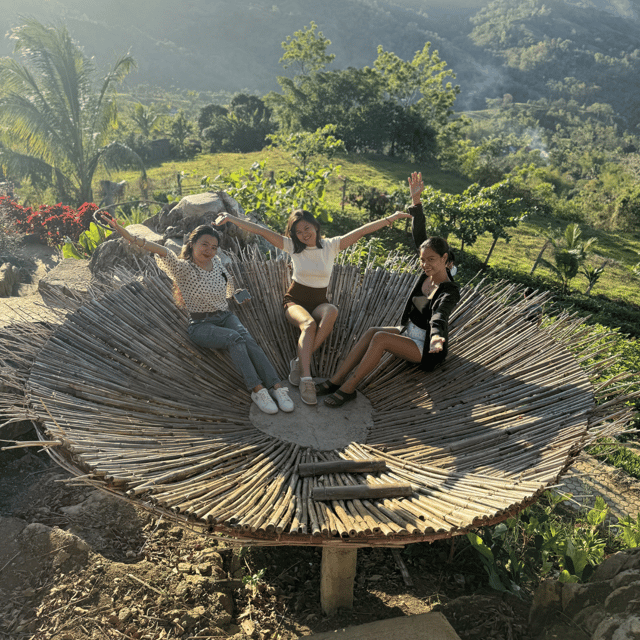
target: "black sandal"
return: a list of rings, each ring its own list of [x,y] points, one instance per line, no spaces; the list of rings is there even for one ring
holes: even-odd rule
[[[355,391],[351,393],[346,393],[338,389],[332,394],[327,396],[324,400],[324,404],[329,407],[333,408],[337,408],[342,406],[346,403],[350,401],[355,400],[357,396],[357,392]]]
[[[335,384],[331,383],[329,379],[328,379],[323,382],[315,384],[316,396],[322,396],[333,393],[339,389],[340,385]]]

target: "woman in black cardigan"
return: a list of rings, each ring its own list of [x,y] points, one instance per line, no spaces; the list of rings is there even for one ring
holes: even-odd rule
[[[379,363],[385,351],[418,365],[425,371],[430,371],[445,360],[448,350],[448,326],[449,316],[460,299],[459,286],[453,281],[447,264],[453,261],[453,254],[446,240],[439,237],[426,237],[426,226],[420,198],[424,186],[420,173],[414,173],[408,178],[413,205],[409,210],[413,217],[412,234],[420,252],[421,267],[424,271],[410,295],[402,315],[401,327],[374,327],[367,330],[332,377],[316,386],[316,395],[327,395],[324,402],[328,407],[338,407],[356,398],[356,387]]]

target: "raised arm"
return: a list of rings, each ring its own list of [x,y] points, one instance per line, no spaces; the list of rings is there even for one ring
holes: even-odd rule
[[[127,241],[131,244],[134,244],[140,248],[163,256],[167,256],[167,249],[161,245],[149,241],[144,238],[137,237],[131,234],[112,217],[103,214],[102,219]]]
[[[261,236],[277,248],[282,250],[284,247],[284,236],[281,235],[267,228],[247,220],[243,219],[225,213],[218,216],[215,222],[216,226],[220,226],[228,222],[233,224],[244,230]]]
[[[420,172],[413,172],[408,179],[412,201],[412,205],[409,210],[413,218],[412,229],[413,238],[417,248],[427,239],[426,228],[426,221],[420,197],[424,189],[424,184]]]
[[[398,211],[391,215],[369,223],[362,226],[352,231],[343,237],[340,244],[340,250],[344,250],[366,235],[373,233],[387,226],[391,226],[396,220],[411,217],[411,214]]]

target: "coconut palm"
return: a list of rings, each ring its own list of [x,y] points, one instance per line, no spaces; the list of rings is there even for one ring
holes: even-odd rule
[[[96,170],[101,164],[108,168],[117,168],[135,163],[142,167],[141,159],[128,147],[109,140],[116,122],[115,84],[121,81],[136,64],[129,54],[120,58],[106,76],[94,85],[95,67],[71,38],[65,27],[46,26],[31,18],[25,24],[14,29],[11,37],[15,40],[14,57],[20,59],[24,64],[11,57],[0,58],[0,162],[8,176],[28,178],[36,188],[51,187],[61,202],[78,205],[93,200],[92,181]]]

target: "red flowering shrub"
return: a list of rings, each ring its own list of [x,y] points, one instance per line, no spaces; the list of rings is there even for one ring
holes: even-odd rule
[[[22,206],[5,196],[0,196],[0,210],[4,216],[13,221],[16,228],[22,233],[35,235],[44,244],[58,247],[63,246],[67,237],[73,241],[77,241],[82,232],[88,229],[94,212],[99,208],[93,203],[85,203],[76,210],[68,206],[60,204],[54,205],[42,205],[36,209]]]

